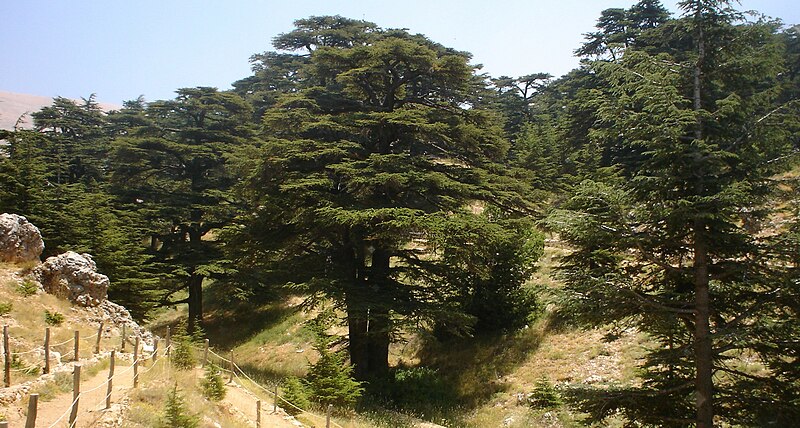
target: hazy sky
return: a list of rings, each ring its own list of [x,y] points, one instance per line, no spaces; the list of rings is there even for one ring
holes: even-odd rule
[[[579,64],[571,53],[583,42],[582,34],[592,30],[601,10],[612,7],[630,7],[636,0],[371,0],[227,0],[0,0],[0,16],[4,17],[0,30],[0,90],[47,96],[84,97],[95,92],[99,100],[115,104],[144,95],[147,100],[172,98],[174,90],[181,87],[210,86],[227,89],[232,82],[250,74],[248,59],[253,53],[271,50],[270,41],[277,34],[291,30],[293,20],[314,15],[338,15],[371,21],[385,28],[406,28],[450,47],[471,52],[488,74],[516,76],[538,72],[562,75]],[[754,9],[792,24],[800,23],[800,8],[795,0],[742,0],[741,10]],[[666,6],[675,12],[677,0],[664,0]]]

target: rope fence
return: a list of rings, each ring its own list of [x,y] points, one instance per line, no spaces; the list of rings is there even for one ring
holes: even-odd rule
[[[11,372],[34,375],[40,367],[34,361],[36,357],[44,359],[41,367],[42,373],[46,374],[50,372],[50,360],[54,359],[58,365],[65,361],[78,361],[83,356],[100,354],[104,323],[99,323],[99,328],[95,330],[93,334],[82,336],[79,330],[73,330],[73,337],[56,343],[51,343],[51,327],[45,328],[45,334],[44,343],[40,346],[35,346],[29,349],[16,351],[12,349],[8,326],[3,326],[3,352],[5,361],[4,380],[4,387],[11,387]],[[88,349],[92,352],[81,352]],[[123,324],[123,338],[125,328]],[[63,349],[68,345],[70,349]],[[113,335],[107,338],[112,339]]]
[[[18,352],[12,352],[8,344],[8,327],[4,326],[4,352],[6,363],[6,386],[10,386],[10,366],[12,358],[16,358],[13,371],[31,373],[38,371],[39,367],[23,361],[18,356],[45,353],[45,367],[49,366],[48,355],[51,348],[67,345],[71,343],[76,346],[71,350],[59,355],[62,359],[71,356],[76,363],[73,369],[74,382],[73,387],[74,397],[69,407],[47,428],[53,428],[69,417],[69,427],[74,427],[80,399],[104,387],[108,389],[101,400],[87,408],[94,409],[104,406],[107,410],[111,404],[113,381],[133,371],[133,387],[119,392],[118,402],[126,398],[137,386],[139,376],[144,375],[158,367],[165,367],[169,371],[172,364],[170,354],[174,349],[168,333],[163,351],[158,349],[158,338],[145,354],[139,336],[135,337],[135,343],[132,351],[133,357],[131,364],[121,371],[115,373],[115,349],[111,351],[108,379],[85,391],[80,390],[80,359],[75,357],[81,355],[80,344],[87,341],[96,342],[93,355],[99,353],[102,336],[102,323],[100,329],[90,336],[81,337],[77,331],[74,338],[50,345],[49,340],[50,332],[48,328],[44,346]],[[330,419],[332,406],[328,407],[326,415],[322,415],[301,407],[281,396],[276,384],[272,390],[254,379],[233,360],[233,353],[228,359],[210,348],[207,339],[204,347],[192,346],[204,356],[201,362],[204,367],[209,361],[218,365],[221,372],[230,376],[228,383],[235,381],[245,393],[256,401],[256,426],[260,426],[262,402],[259,393],[266,393],[266,397],[273,399],[276,409],[279,404],[293,409],[325,423],[326,427],[343,427]],[[35,427],[36,421],[38,394],[31,394],[29,402],[28,420],[25,427]],[[125,354],[125,345],[131,337],[127,337],[123,329],[121,340],[118,344],[121,352]],[[139,366],[150,360],[154,362],[139,372]],[[158,360],[159,350],[166,358]],[[257,388],[255,393],[250,387]]]
[[[224,357],[218,354],[209,347],[208,352],[219,360],[229,364],[233,369],[233,371],[220,366],[220,370],[226,373],[232,373],[235,378],[239,381],[239,385],[250,395],[258,400],[258,395],[249,390],[245,385],[241,377],[236,372],[240,373],[251,383],[267,394],[267,396],[284,403],[289,406],[303,413],[307,414],[336,427],[341,428],[342,426],[330,420],[330,415],[323,416],[302,408],[282,397],[256,381],[251,377],[239,366],[232,360]]]
[[[47,428],[53,428],[59,425],[70,414],[70,421],[69,426],[74,426],[78,411],[77,407],[81,397],[85,396],[104,387],[108,389],[107,393],[103,396],[101,400],[86,408],[94,409],[102,407],[106,408],[110,407],[110,401],[113,391],[111,387],[113,380],[126,374],[132,370],[135,372],[139,364],[147,361],[156,356],[156,351],[149,354],[142,354],[136,357],[127,368],[119,372],[114,373],[114,351],[112,351],[108,379],[104,382],[100,383],[91,389],[82,391],[79,390],[79,377],[73,387],[75,391],[79,391],[74,397],[70,406]],[[134,387],[123,391],[117,401],[125,399],[136,387],[134,382]],[[140,373],[140,375],[146,374],[161,364],[155,362]],[[74,370],[78,370],[78,377],[80,370],[80,365],[76,365]],[[138,354],[138,347],[133,351]],[[35,425],[35,419],[30,422]],[[34,419],[36,413],[34,411]]]

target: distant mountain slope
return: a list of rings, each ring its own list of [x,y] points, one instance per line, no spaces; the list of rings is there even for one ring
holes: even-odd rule
[[[12,130],[21,115],[26,115],[21,125],[25,128],[31,128],[33,124],[30,114],[52,104],[52,98],[49,97],[0,91],[0,129]],[[101,107],[105,110],[119,109],[121,107],[113,104],[100,103]]]

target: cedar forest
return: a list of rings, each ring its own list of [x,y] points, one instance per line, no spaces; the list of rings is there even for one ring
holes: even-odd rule
[[[320,340],[319,350],[367,390],[388,386],[395,372],[389,363],[389,347],[403,334],[416,331],[441,340],[508,334],[545,315],[577,328],[634,328],[657,343],[641,360],[638,383],[601,388],[582,384],[559,392],[589,425],[620,416],[628,426],[789,426],[800,418],[800,234],[797,175],[800,138],[800,29],[760,15],[738,12],[728,0],[683,0],[675,17],[656,0],[642,0],[628,9],[606,9],[576,52],[582,65],[559,79],[542,72],[520,77],[490,77],[470,62],[470,53],[450,49],[424,36],[334,15],[296,20],[294,30],[273,38],[273,50],[251,56],[252,72],[225,91],[207,87],[177,89],[174,100],[128,100],[120,110],[103,113],[92,96],[78,103],[62,98],[32,115],[36,128],[1,131],[8,144],[0,147],[0,208],[26,216],[43,231],[48,256],[68,249],[91,253],[112,284],[109,297],[143,319],[159,308],[186,304],[190,332],[204,325],[204,289],[221,286],[231,301],[255,303],[301,295],[321,326],[342,325],[341,335]],[[544,250],[546,236],[570,248],[554,268],[559,287],[546,290],[529,281]],[[734,364],[743,355],[758,359],[766,370],[753,374]]]

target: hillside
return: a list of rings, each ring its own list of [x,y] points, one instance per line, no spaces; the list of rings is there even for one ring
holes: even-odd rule
[[[584,416],[566,405],[560,397],[549,403],[537,402],[539,395],[548,391],[558,398],[564,389],[574,386],[614,387],[639,383],[637,366],[648,347],[656,345],[634,329],[615,332],[611,328],[585,329],[563,324],[547,308],[534,323],[517,332],[489,337],[469,337],[440,341],[421,331],[407,330],[390,349],[390,361],[399,378],[390,389],[391,397],[379,397],[366,393],[363,404],[355,414],[337,416],[334,420],[343,427],[422,427],[432,423],[449,427],[578,427]],[[316,362],[320,355],[312,348],[313,336],[305,324],[319,312],[303,310],[303,296],[284,296],[273,302],[255,306],[247,303],[235,304],[224,298],[224,288],[213,285],[207,289],[208,314],[204,328],[211,342],[223,350],[222,355],[233,355],[238,365],[252,377],[268,384],[282,383],[289,377],[306,375],[310,364]],[[540,262],[540,268],[528,285],[542,284],[552,290],[562,286],[551,278],[552,270],[565,250],[558,241],[549,240],[544,257]],[[162,331],[187,316],[185,310],[163,311],[150,325],[155,331]],[[316,422],[313,416],[299,414],[298,419],[308,425]],[[346,330],[340,326],[331,326],[331,333],[344,334]],[[610,420],[611,427],[622,421]]]
[[[133,350],[134,341],[131,334],[122,350],[122,324],[128,324],[127,335],[133,330],[125,319],[109,317],[106,309],[77,307],[66,301],[40,291],[27,275],[33,265],[1,263],[0,270],[0,318],[9,331],[11,356],[10,387],[0,389],[0,420],[6,420],[13,426],[22,426],[26,421],[30,394],[39,394],[36,426],[57,426],[67,420],[73,401],[73,374],[76,364],[81,366],[80,397],[77,416],[77,427],[152,427],[164,413],[164,401],[175,384],[188,402],[187,412],[200,416],[200,427],[251,427],[255,420],[255,400],[251,392],[238,381],[226,385],[227,393],[225,399],[216,403],[203,398],[197,383],[204,376],[202,367],[183,371],[172,368],[164,356],[164,340],[160,340],[162,351],[152,358],[154,350],[145,345],[140,348],[138,386],[134,389]],[[295,427],[300,425],[280,409],[274,414],[262,413],[261,418],[266,427]],[[43,374],[43,338],[46,327],[50,329],[50,374]],[[111,351],[115,351],[115,368],[110,408],[105,408]],[[74,360],[74,333],[79,333],[79,360]],[[101,321],[103,327],[100,340],[96,340]],[[99,343],[99,353],[94,349]]]

